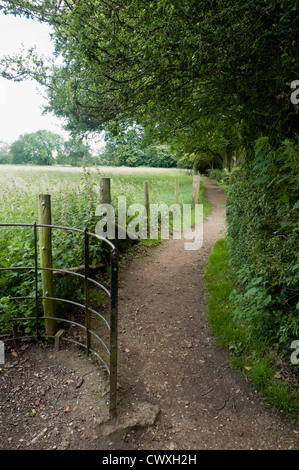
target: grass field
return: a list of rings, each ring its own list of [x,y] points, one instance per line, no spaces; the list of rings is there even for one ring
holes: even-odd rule
[[[174,180],[178,178],[180,185],[179,204],[187,204],[192,202],[192,175],[186,171],[173,169],[129,168],[118,168],[106,167],[86,170],[75,167],[61,167],[21,166],[1,165],[0,170],[0,221],[5,222],[31,223],[38,219],[38,194],[50,194],[52,201],[52,224],[74,226],[78,228],[85,228],[95,204],[99,202],[99,181],[101,176],[110,177],[112,189],[112,202],[115,203],[118,196],[126,196],[128,204],[137,203],[143,203],[143,182],[147,180],[149,184],[150,202],[158,204],[162,202],[170,206],[174,201]]]

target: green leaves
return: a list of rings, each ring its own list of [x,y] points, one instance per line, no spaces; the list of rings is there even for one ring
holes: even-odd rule
[[[296,33],[299,21],[293,3],[276,0],[270,3],[239,0],[229,5],[225,2],[191,2],[187,0],[167,0],[159,2],[143,2],[128,0],[100,2],[78,1],[58,4],[54,2],[2,1],[0,7],[8,12],[31,15],[49,23],[53,27],[56,53],[63,58],[63,62],[45,63],[36,57],[28,63],[28,58],[7,60],[12,72],[7,77],[32,76],[48,88],[49,110],[68,120],[68,127],[76,132],[108,130],[115,124],[119,125],[141,123],[156,137],[162,140],[175,138],[178,131],[187,136],[185,142],[195,139],[201,128],[202,119],[214,115],[231,126],[236,122],[241,123],[242,137],[249,147],[262,132],[276,142],[289,135],[291,139],[298,128],[298,116],[290,105],[287,84],[291,79],[298,54]]]
[[[166,146],[146,145],[143,130],[139,128],[133,128],[115,137],[111,133],[106,136],[107,143],[105,149],[99,158],[102,165],[136,167],[140,166],[157,167],[164,167],[168,168],[176,166],[176,161],[171,154],[169,150]]]
[[[49,165],[54,164],[54,158],[59,151],[62,145],[63,139],[60,135],[44,130],[42,130],[29,134],[25,134],[22,136],[11,145],[10,150],[12,157],[12,162],[15,164],[22,164]]]
[[[273,343],[287,345],[292,336],[296,336],[299,326],[298,317],[295,313],[297,300],[296,294],[299,281],[298,256],[298,184],[296,180],[299,169],[299,142],[284,141],[278,150],[270,146],[268,138],[261,138],[256,143],[254,161],[246,163],[229,189],[227,209],[227,217],[229,229],[229,241],[232,266],[236,271],[239,287],[232,297],[236,306],[235,315],[240,320],[250,323],[260,337]],[[282,324],[288,324],[288,328],[281,328]]]
[[[268,181],[269,181],[270,177],[269,175],[264,175],[260,177],[255,180],[254,179],[254,184],[259,184],[264,183]]]
[[[10,320],[10,314],[9,307],[10,301],[8,297],[2,297],[0,300],[0,320],[6,323]]]

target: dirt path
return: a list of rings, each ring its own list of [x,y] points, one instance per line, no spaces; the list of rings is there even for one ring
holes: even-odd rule
[[[263,404],[257,392],[230,364],[227,352],[219,350],[215,345],[207,324],[206,309],[202,278],[207,259],[217,238],[223,236],[225,229],[225,193],[215,184],[206,180],[206,194],[212,206],[212,211],[204,225],[204,243],[202,249],[195,251],[184,251],[184,240],[170,240],[151,251],[147,258],[133,262],[121,283],[120,296],[120,343],[121,357],[120,362],[126,389],[130,389],[132,400],[145,400],[159,405],[161,410],[156,425],[128,437],[127,446],[140,449],[175,449],[179,450],[194,449],[298,449],[298,428],[284,421],[281,416]]]
[[[66,346],[56,356],[50,348],[25,343],[16,350],[9,351],[6,364],[0,371],[0,449],[91,450],[139,450],[298,449],[298,423],[289,423],[262,402],[259,395],[243,376],[230,365],[228,353],[217,348],[208,328],[202,278],[207,259],[217,238],[223,236],[225,229],[224,192],[214,183],[206,181],[206,194],[212,206],[211,214],[204,224],[204,244],[200,250],[188,251],[184,249],[185,240],[170,240],[155,248],[149,249],[142,258],[131,263],[121,277],[119,305],[119,411],[130,418],[135,416],[140,404],[150,404],[159,410],[154,424],[136,429],[118,429],[117,433],[107,434],[109,427],[106,390],[107,380],[95,363],[76,347]]]

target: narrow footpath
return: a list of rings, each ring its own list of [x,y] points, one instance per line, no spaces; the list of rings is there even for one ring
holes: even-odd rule
[[[160,412],[154,425],[128,434],[125,442],[111,442],[111,448],[157,450],[194,450],[291,449],[299,449],[299,437],[297,424],[289,422],[263,402],[259,394],[240,372],[231,367],[228,352],[218,349],[208,327],[206,313],[207,309],[203,286],[203,274],[208,257],[216,240],[225,235],[225,192],[211,181],[205,181],[206,195],[212,206],[211,212],[203,227],[204,243],[202,249],[186,251],[184,247],[185,240],[168,240],[148,252],[142,259],[133,261],[121,280],[119,306],[120,391],[120,395],[129,396],[132,403],[145,402],[160,406]]]

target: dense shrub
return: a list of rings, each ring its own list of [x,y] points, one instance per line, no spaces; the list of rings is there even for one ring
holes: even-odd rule
[[[217,168],[215,169],[211,169],[207,170],[208,176],[212,179],[218,182],[220,182],[222,178],[222,170],[221,170]]]
[[[239,285],[233,293],[234,301],[237,306],[235,314],[242,322],[247,322],[251,327],[253,334],[258,335],[282,351],[289,350],[291,341],[299,338],[298,302],[299,268],[298,254],[299,208],[299,143],[283,142],[278,150],[271,149],[267,138],[261,138],[256,142],[254,158],[246,163],[239,171],[232,175],[227,204],[228,235],[231,263],[236,272]]]
[[[225,168],[221,170],[222,169],[215,168],[217,169],[211,169],[207,170],[207,171],[209,178],[218,182],[225,185],[228,185],[230,180],[230,172],[226,169]]]

